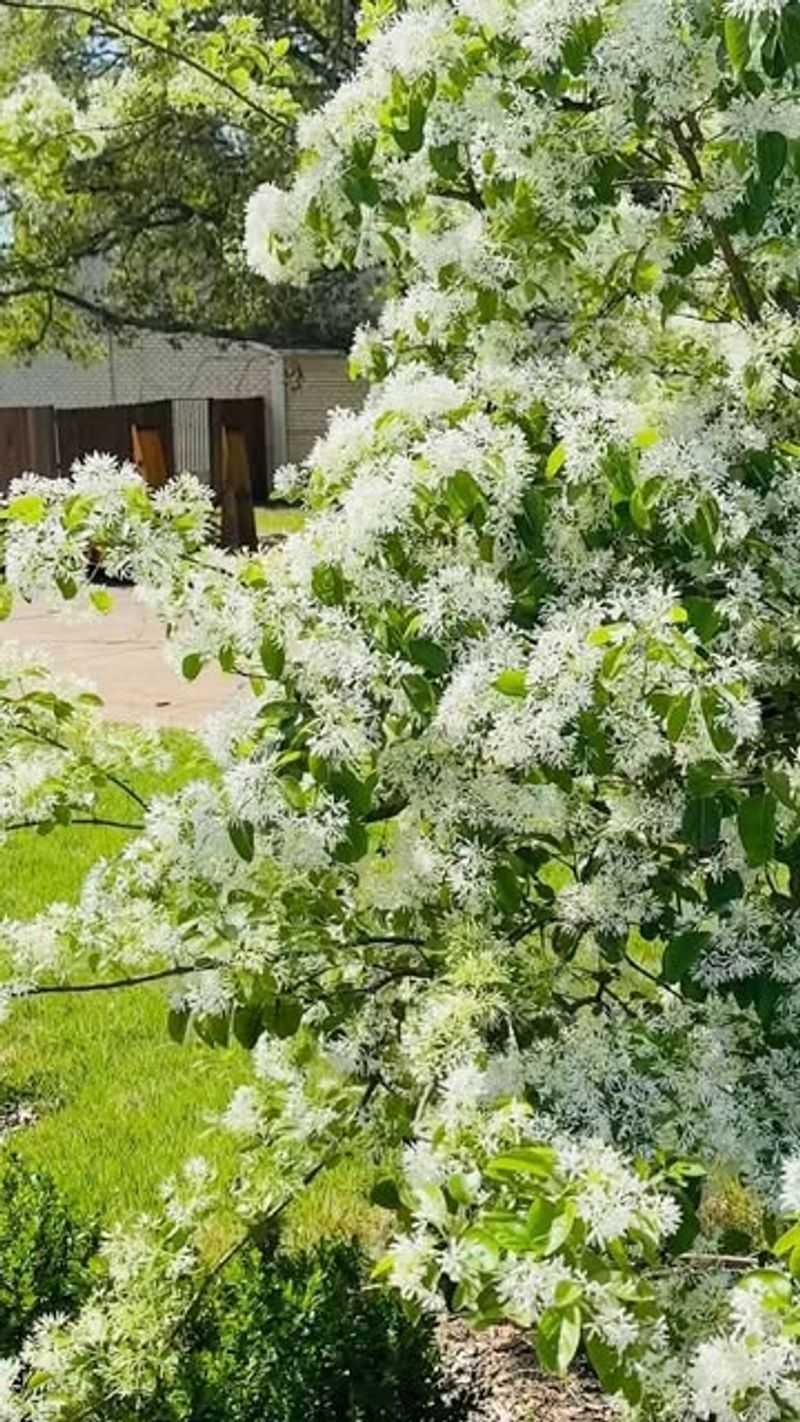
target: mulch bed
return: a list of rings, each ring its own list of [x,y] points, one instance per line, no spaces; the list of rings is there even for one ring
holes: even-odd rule
[[[464,1422],[605,1422],[613,1415],[590,1378],[577,1372],[564,1381],[544,1376],[538,1367],[533,1348],[519,1331],[504,1326],[477,1333],[459,1319],[449,1319],[439,1326],[437,1333],[448,1389],[452,1393],[455,1409]]]

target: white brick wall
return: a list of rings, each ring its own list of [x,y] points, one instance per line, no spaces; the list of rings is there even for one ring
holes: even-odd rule
[[[107,358],[85,367],[56,354],[43,356],[26,366],[0,363],[0,407],[52,406],[57,409],[144,403],[153,400],[171,399],[173,406],[176,468],[188,468],[204,479],[209,475],[210,457],[207,400],[258,397],[264,398],[268,465],[273,470],[288,460],[300,461],[327,426],[327,413],[338,405],[360,405],[362,390],[348,381],[344,355],[324,352],[283,354],[259,346],[228,346],[202,337],[188,338],[175,348],[166,337],[148,333],[129,345],[109,337]]]
[[[84,367],[57,354],[43,356],[26,365],[0,364],[0,407],[48,405],[64,408],[136,403],[166,398],[179,399],[235,398],[268,394],[272,369],[283,357],[265,347],[224,346],[212,340],[193,336],[175,349],[165,336],[145,335],[129,346],[114,338],[110,339],[108,359]]]

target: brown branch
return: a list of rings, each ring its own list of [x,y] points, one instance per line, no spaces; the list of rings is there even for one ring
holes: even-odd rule
[[[60,996],[110,991],[140,986],[177,977],[187,976],[197,972],[213,971],[220,968],[221,964],[213,961],[203,960],[195,964],[182,965],[132,977],[88,983],[34,986],[19,993],[19,997],[28,998],[47,996]]]
[[[733,291],[743,316],[754,325],[760,322],[760,310],[749,281],[746,269],[722,223],[716,219],[705,217],[729,272]],[[679,120],[672,120],[668,126],[678,149],[691,176],[696,183],[702,184],[704,180],[702,168],[694,144],[702,146],[703,138],[696,119],[691,115],[686,121],[690,134],[689,138],[684,132]]]
[[[169,336],[181,336],[200,335],[225,342],[246,344],[256,343],[276,349],[297,346],[297,332],[289,329],[283,330],[257,325],[238,328],[207,322],[178,318],[166,313],[140,316],[118,310],[65,288],[40,281],[31,281],[19,286],[0,290],[0,304],[27,296],[50,296],[85,313],[108,328],[118,330],[126,329],[160,333]],[[312,346],[318,343],[318,338],[311,337],[305,344]],[[0,6],[7,0],[0,0]]]
[[[20,821],[5,825],[0,824],[0,834],[26,830],[37,830],[46,825],[53,828],[68,828],[73,826],[107,828],[141,833],[145,827],[141,824],[101,818],[81,817],[76,817],[62,823],[49,820],[40,820]]]
[[[164,44],[129,27],[90,7],[61,0],[55,0],[51,3],[42,3],[38,0],[0,0],[0,7],[20,11],[64,14],[90,20],[102,29],[108,30],[187,66],[225,90],[252,110],[284,130],[288,129],[289,125],[251,99],[228,80],[214,72],[200,61],[168,44]]]

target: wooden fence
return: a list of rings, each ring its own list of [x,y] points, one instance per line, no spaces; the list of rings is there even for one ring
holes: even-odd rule
[[[58,463],[62,472],[68,472],[75,460],[95,451],[112,454],[123,460],[133,459],[132,430],[134,426],[157,430],[160,435],[169,474],[174,473],[172,414],[171,400],[141,404],[86,408],[60,409],[55,412]]]
[[[154,432],[163,454],[167,477],[175,473],[173,408],[171,400],[115,406],[56,409],[48,407],[0,409],[0,495],[19,474],[30,470],[46,475],[68,475],[75,460],[95,451],[113,454],[121,460],[134,460],[142,455],[143,438],[134,439],[134,430]],[[256,540],[252,501],[266,498],[270,485],[266,446],[265,405],[263,398],[208,400],[208,431],[211,459],[211,482],[221,509],[223,542],[230,546],[252,546]]]
[[[52,476],[57,472],[54,411],[46,407],[32,408],[13,407],[0,410],[0,494],[4,491],[13,478],[24,472],[33,471]]]

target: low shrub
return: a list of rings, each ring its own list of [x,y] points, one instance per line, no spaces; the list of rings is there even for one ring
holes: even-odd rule
[[[18,1154],[0,1152],[0,1357],[15,1353],[36,1319],[45,1313],[71,1312],[86,1294],[91,1282],[89,1264],[98,1244],[97,1230],[90,1224],[77,1219],[50,1176],[27,1165]]]
[[[305,1253],[268,1258],[254,1247],[218,1286],[205,1309],[183,1376],[189,1422],[284,1422],[436,1422],[444,1417],[437,1353],[430,1321],[411,1316],[396,1295],[369,1285],[364,1256],[356,1246],[329,1242]]]

